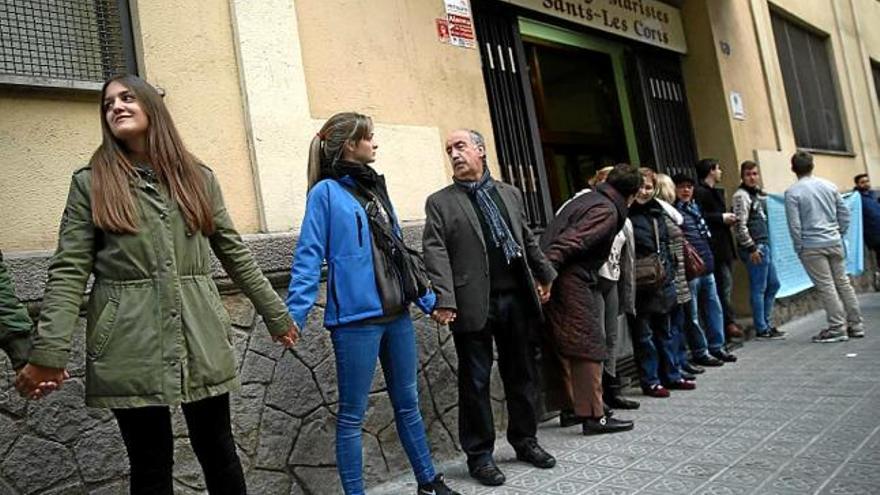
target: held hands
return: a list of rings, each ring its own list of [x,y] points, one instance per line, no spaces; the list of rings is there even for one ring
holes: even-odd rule
[[[535,286],[538,297],[541,304],[546,304],[550,300],[551,294],[552,282],[545,285],[538,282],[536,282]]]
[[[723,222],[727,225],[731,225],[737,223],[738,219],[734,213],[723,213],[722,216]]]
[[[37,400],[60,388],[65,380],[69,378],[68,372],[62,368],[52,368],[31,364],[27,364],[18,372],[16,377],[15,386],[21,396],[33,400]]]
[[[757,265],[762,263],[763,258],[762,254],[759,249],[750,254],[750,258],[752,263]]]
[[[438,323],[442,325],[447,325],[456,319],[456,311],[452,309],[444,308],[439,308],[434,310],[431,314],[431,318]]]
[[[294,323],[285,334],[280,335],[272,337],[273,341],[280,343],[283,346],[288,349],[296,345],[299,339],[299,330],[298,326]]]

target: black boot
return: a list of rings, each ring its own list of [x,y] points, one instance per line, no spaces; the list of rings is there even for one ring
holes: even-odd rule
[[[559,416],[559,427],[565,428],[580,424],[582,424],[585,418],[577,416],[572,410],[561,410]]]
[[[622,386],[618,377],[609,375],[608,373],[603,372],[603,400],[608,408],[615,409],[621,409],[628,410],[637,409],[641,406],[639,402],[625,398],[621,394]]]

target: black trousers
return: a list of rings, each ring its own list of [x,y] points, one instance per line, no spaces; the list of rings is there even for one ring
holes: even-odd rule
[[[468,467],[473,468],[491,460],[494,449],[495,433],[490,394],[490,380],[493,361],[493,338],[497,348],[499,370],[503,385],[509,417],[507,433],[507,439],[515,448],[527,440],[535,438],[537,427],[537,416],[535,408],[536,376],[536,367],[534,355],[534,343],[531,335],[534,319],[520,291],[493,294],[490,300],[489,315],[485,327],[477,331],[457,331],[453,336],[458,358],[459,434],[461,445],[468,458]]]
[[[168,406],[152,406],[139,408],[113,410],[128,452],[130,467],[130,494],[135,495],[172,495],[173,439],[170,412]],[[231,431],[229,395],[225,394],[182,405],[192,447],[203,470],[208,491],[212,495],[241,495],[247,493],[244,476]]]

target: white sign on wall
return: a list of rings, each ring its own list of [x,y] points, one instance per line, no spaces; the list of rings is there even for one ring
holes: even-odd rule
[[[730,101],[732,113],[733,118],[737,120],[745,120],[745,116],[744,105],[743,100],[741,94],[735,91],[731,91],[730,96]]]
[[[461,47],[474,49],[476,45],[472,13],[469,5],[468,0],[445,0],[445,6],[447,17],[447,23],[449,39],[449,44]]]

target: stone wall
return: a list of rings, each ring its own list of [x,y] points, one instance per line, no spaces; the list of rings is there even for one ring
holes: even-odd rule
[[[251,494],[328,494],[340,492],[335,466],[335,416],[337,399],[335,364],[328,332],[321,327],[323,311],[317,306],[297,347],[288,351],[271,341],[265,327],[248,300],[240,294],[228,294],[222,298],[234,324],[235,344],[243,389],[232,397],[233,428]],[[0,405],[0,494],[115,494],[127,492],[127,455],[110,411],[86,408],[83,400],[84,351],[84,319],[80,321],[74,340],[74,355],[69,369],[71,378],[61,390],[38,402],[29,402],[18,397],[11,385],[15,377],[5,358],[0,365],[2,393]],[[448,331],[413,311],[419,351],[419,384],[421,409],[435,460],[447,460],[458,456],[457,425],[456,354]],[[397,438],[391,405],[378,365],[364,426],[364,474],[368,487],[409,470],[409,464]],[[200,468],[188,444],[183,416],[177,411],[173,416],[175,439],[175,485],[179,494],[205,493]],[[492,396],[499,429],[505,420],[502,395]]]
[[[325,297],[323,290],[298,346],[289,352],[272,342],[262,322],[247,299],[235,290],[217,265],[216,279],[234,326],[235,346],[243,387],[232,399],[233,428],[251,493],[294,495],[339,493],[334,454],[335,412],[337,400],[334,361],[328,332],[321,327]],[[61,390],[40,401],[32,403],[18,397],[13,388],[14,375],[5,357],[0,357],[0,494],[121,494],[127,492],[127,456],[110,411],[86,408],[83,401],[84,349],[84,318],[74,336],[72,360],[69,369],[72,377]],[[448,331],[413,311],[418,347],[420,404],[435,462],[464,457],[457,448],[457,423],[456,354]],[[378,365],[364,427],[364,472],[369,487],[410,469],[397,437],[390,403]],[[277,287],[286,286],[294,237],[290,234],[255,236],[246,239],[262,268]],[[48,262],[46,253],[17,255],[6,252],[19,297],[37,312]],[[178,494],[205,493],[200,468],[188,444],[184,420],[177,410],[173,416],[176,449],[174,478]],[[822,307],[813,289],[777,303],[777,321],[786,322]],[[493,373],[493,405],[497,429],[502,430],[507,421],[497,368]],[[420,246],[421,227],[414,224],[403,229],[409,245]],[[853,279],[859,292],[871,290],[871,277],[867,275]],[[635,375],[635,366],[621,364],[621,371]],[[867,274],[873,270],[873,260],[868,261]]]

